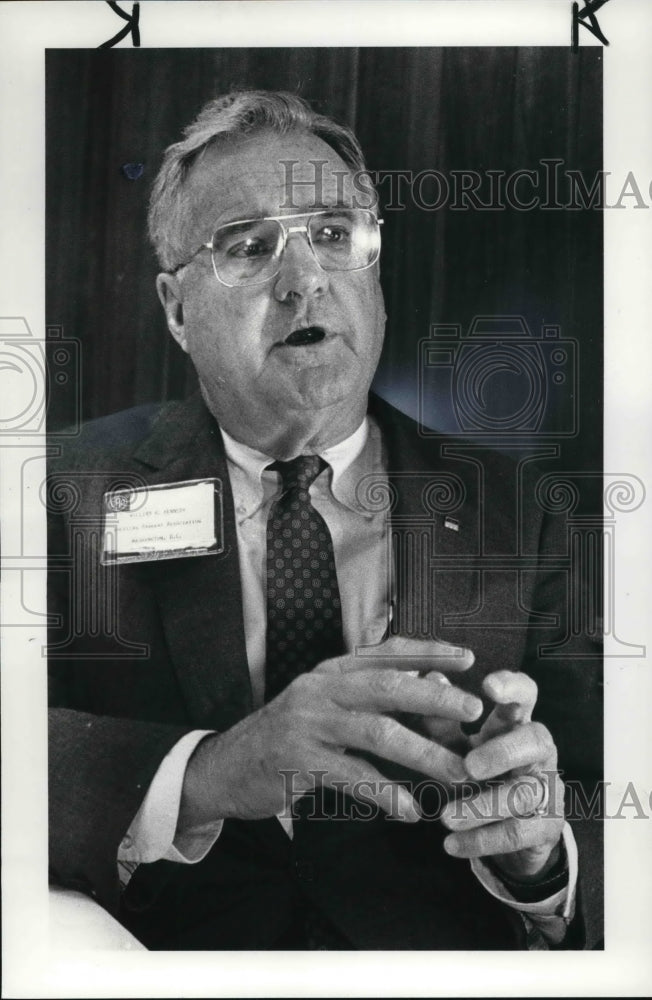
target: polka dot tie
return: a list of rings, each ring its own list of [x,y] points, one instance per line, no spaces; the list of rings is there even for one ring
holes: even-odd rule
[[[271,507],[267,527],[267,574],[266,701],[275,697],[298,675],[313,668],[323,660],[344,652],[341,605],[331,536],[325,521],[311,504],[309,486],[327,465],[318,455],[302,455],[289,462],[276,462],[268,468],[281,472],[282,494]]]

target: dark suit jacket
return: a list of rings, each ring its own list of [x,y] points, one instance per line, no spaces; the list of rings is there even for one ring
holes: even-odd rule
[[[117,850],[164,755],[182,735],[196,728],[227,729],[253,709],[246,655],[234,515],[221,434],[199,396],[188,401],[140,408],[89,424],[73,447],[51,463],[49,495],[51,639],[50,859],[53,881],[89,893],[115,913],[152,948],[273,948],[294,918],[297,906],[308,898],[356,948],[479,948],[524,946],[520,920],[485,892],[464,862],[450,859],[441,848],[442,830],[436,821],[407,826],[391,821],[321,821],[289,842],[275,821],[228,822],[215,848],[200,865],[187,866],[164,862],[140,866],[126,893],[120,895],[116,867]],[[565,772],[581,776],[599,774],[601,766],[601,718],[598,650],[569,636],[570,590],[566,519],[544,511],[535,486],[541,475],[528,461],[519,466],[503,456],[450,439],[420,435],[413,421],[374,398],[370,404],[386,445],[397,583],[394,629],[414,637],[429,635],[473,648],[477,662],[462,682],[477,693],[484,673],[499,668],[528,670],[540,685],[537,713],[554,732]],[[105,567],[98,563],[102,493],[122,486],[167,483],[202,477],[220,477],[224,488],[224,551],[221,555]],[[387,491],[370,481],[360,484],[360,496],[372,505],[387,499]]]

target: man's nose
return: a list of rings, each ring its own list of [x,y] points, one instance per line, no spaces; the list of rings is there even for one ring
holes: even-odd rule
[[[323,295],[328,288],[329,282],[328,273],[321,268],[310,246],[305,232],[296,232],[288,235],[278,274],[274,286],[274,294],[279,302]]]

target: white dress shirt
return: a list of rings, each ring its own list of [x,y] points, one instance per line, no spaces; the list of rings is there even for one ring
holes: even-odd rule
[[[319,453],[328,465],[310,487],[311,501],[327,524],[332,537],[341,600],[344,636],[347,650],[380,642],[387,632],[391,611],[392,577],[387,511],[383,509],[370,511],[360,495],[366,485],[386,478],[380,430],[368,417],[348,439]],[[280,475],[266,468],[274,459],[234,440],[222,429],[234,502],[247,654],[255,709],[263,705],[266,619],[265,573],[267,520],[270,507],[280,492]],[[196,746],[211,731],[197,730],[184,736],[163,760],[140,808],[120,846],[117,863],[124,883],[138,864],[163,859],[196,864],[206,855],[221,833],[222,820],[177,835],[176,829],[186,765]],[[569,887],[545,901],[527,904],[516,901],[490,870],[478,860],[471,861],[472,870],[489,892],[524,915],[531,947],[545,947],[545,940],[559,942],[573,913],[577,870],[577,849],[568,823],[562,834],[569,863]],[[291,820],[279,819],[287,833],[292,836]]]

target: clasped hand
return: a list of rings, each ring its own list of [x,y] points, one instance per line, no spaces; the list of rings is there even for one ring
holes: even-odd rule
[[[420,818],[417,804],[405,786],[387,780],[377,768],[355,752],[368,753],[414,770],[452,790],[463,783],[502,780],[461,804],[452,797],[441,818],[452,832],[445,842],[446,850],[458,857],[494,856],[505,871],[517,877],[537,877],[548,868],[564,819],[552,816],[553,804],[560,802],[554,743],[546,728],[529,720],[536,697],[536,685],[525,675],[502,670],[485,678],[484,692],[496,705],[478,734],[460,749],[461,723],[477,720],[483,712],[482,701],[447,680],[473,665],[472,652],[438,642],[394,637],[360,655],[346,655],[329,660],[295,679],[280,695],[224,733],[209,736],[200,743],[189,762],[184,783],[178,830],[200,827],[221,818],[259,819],[283,813],[291,803],[288,798],[315,787],[315,773],[323,784],[359,794],[392,815],[413,823]],[[406,715],[420,719],[420,733],[395,717]]]

